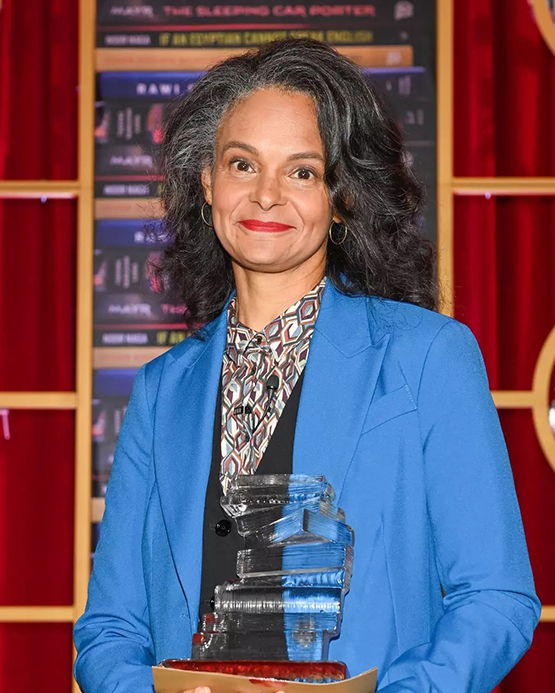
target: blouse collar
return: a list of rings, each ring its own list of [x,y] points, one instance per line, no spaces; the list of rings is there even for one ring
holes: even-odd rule
[[[236,364],[243,355],[254,349],[266,351],[271,350],[276,358],[280,358],[285,352],[308,339],[312,334],[319,309],[326,281],[325,275],[317,286],[313,288],[273,320],[260,331],[256,331],[240,322],[237,316],[237,298],[235,294],[228,304],[226,353]]]

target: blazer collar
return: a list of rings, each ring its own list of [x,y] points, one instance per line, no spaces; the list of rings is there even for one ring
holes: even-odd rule
[[[378,316],[378,304],[386,300],[376,296],[348,296],[340,292],[328,278],[325,286],[319,311],[315,325],[315,329],[348,358],[377,343],[388,331]],[[236,291],[232,290],[221,312],[216,318],[199,329],[196,336],[182,343],[167,354],[174,360],[180,359],[186,355],[187,366],[192,367],[204,351],[212,339],[221,340],[224,331],[224,344],[227,325],[227,308]],[[349,316],[349,329],[345,329],[345,321],[340,318]]]
[[[328,280],[325,288],[321,306],[316,322],[315,329],[348,358],[378,343],[385,333],[376,311],[377,303],[382,300],[378,297],[358,296],[348,296],[342,293]]]

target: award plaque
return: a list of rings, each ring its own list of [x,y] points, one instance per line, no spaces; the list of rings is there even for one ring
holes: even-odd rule
[[[214,597],[214,613],[203,614],[199,631],[193,637],[192,659],[186,660],[164,660],[159,666],[198,671],[207,671],[311,683],[329,683],[343,680],[348,676],[344,663],[328,661],[329,641],[339,635],[344,597],[348,591],[352,568],[354,535],[352,530],[345,522],[344,512],[334,504],[335,492],[323,476],[290,475],[254,475],[239,475],[230,483],[227,494],[221,499],[222,508],[236,524],[239,534],[244,538],[244,547],[237,555],[237,578],[216,587]]]

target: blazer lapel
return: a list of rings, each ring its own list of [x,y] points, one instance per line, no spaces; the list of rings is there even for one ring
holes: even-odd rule
[[[370,404],[373,400],[384,356],[389,340],[389,334],[380,331],[369,310],[370,303],[367,297],[349,297],[342,294],[328,280],[324,293],[309,352],[299,406],[294,443],[293,468],[295,473],[324,474],[336,491],[336,497],[340,496],[346,474],[360,437]]]
[[[195,606],[199,600],[202,554],[203,517],[206,487],[211,463],[214,419],[218,385],[225,346],[227,303],[221,314],[211,323],[203,328],[205,341],[194,339],[184,352],[166,366],[160,385],[156,408],[154,444],[154,464],[161,502],[162,512],[176,570],[188,605],[192,632],[197,630],[198,616]]]

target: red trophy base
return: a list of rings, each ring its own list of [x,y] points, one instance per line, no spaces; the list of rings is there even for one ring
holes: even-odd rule
[[[329,683],[346,680],[347,676],[346,665],[341,662],[323,662],[244,660],[205,660],[165,659],[158,665],[162,667],[190,671],[223,673],[250,677],[254,679],[275,679],[311,683]]]

